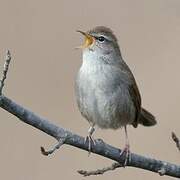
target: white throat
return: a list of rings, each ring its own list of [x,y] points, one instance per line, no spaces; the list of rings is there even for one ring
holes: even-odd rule
[[[88,75],[86,76],[90,76],[89,78],[94,75],[99,75],[99,72],[103,72],[101,71],[103,68],[103,63],[101,62],[102,60],[101,61],[102,56],[101,54],[91,50],[87,49],[85,49],[84,51],[83,49],[83,53],[82,56],[83,60],[80,70],[82,73]]]

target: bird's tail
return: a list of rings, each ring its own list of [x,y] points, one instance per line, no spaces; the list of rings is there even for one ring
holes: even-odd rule
[[[140,116],[138,122],[138,123],[143,125],[146,126],[152,126],[157,124],[157,122],[154,116],[149,112],[143,108],[142,107]]]

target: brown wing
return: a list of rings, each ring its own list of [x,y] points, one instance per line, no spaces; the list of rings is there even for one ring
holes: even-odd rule
[[[125,72],[128,78],[128,80],[129,84],[128,82],[129,93],[131,97],[135,107],[136,111],[135,119],[133,123],[131,124],[135,127],[137,127],[138,123],[139,116],[141,112],[141,98],[136,82],[134,77],[131,71],[128,66],[125,62],[126,61],[122,61],[120,67],[122,72],[123,70],[124,74]]]
[[[137,86],[136,81],[130,69],[123,59],[122,60],[119,67],[120,68],[122,73],[124,73],[124,79],[125,79],[127,80],[123,83],[127,83],[127,86],[129,90],[129,93],[131,97],[135,107],[136,112],[134,121],[133,121],[132,125],[136,128],[138,125],[138,120],[141,113],[141,97]]]
[[[133,83],[129,88],[129,91],[133,102],[135,106],[136,112],[136,114],[134,122],[131,124],[135,127],[137,127],[138,123],[139,116],[141,112],[141,98],[137,85],[135,81],[135,80],[134,78]]]

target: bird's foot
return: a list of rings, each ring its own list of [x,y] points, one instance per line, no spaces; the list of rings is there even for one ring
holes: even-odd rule
[[[84,142],[85,144],[87,140],[88,144],[88,156],[91,154],[92,144],[95,145],[96,145],[96,143],[92,136],[90,134],[85,138]]]
[[[84,141],[85,144],[87,140],[88,142],[88,153],[89,151],[88,155],[90,155],[91,151],[92,144],[90,143],[93,143],[95,145],[96,144],[95,141],[92,137],[92,135],[95,130],[94,126],[91,126],[88,131],[88,135],[85,139],[85,143]]]
[[[120,152],[120,156],[122,156],[125,152],[125,157],[123,165],[124,167],[128,164],[127,163],[131,161],[131,155],[130,148],[129,144],[126,144],[125,148],[121,150],[123,151]]]

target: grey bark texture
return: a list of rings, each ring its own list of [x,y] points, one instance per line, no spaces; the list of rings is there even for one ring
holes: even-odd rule
[[[1,95],[0,98],[0,107],[12,114],[16,116],[20,120],[40,130],[53,137],[57,140],[59,141],[63,139],[63,143],[69,145],[88,151],[88,142],[84,144],[84,138],[63,128],[56,125],[47,120],[47,119],[40,117],[34,113],[27,109],[16,103],[10,99],[3,95]],[[127,163],[127,166],[129,166],[143,169],[158,173],[161,175],[166,175],[174,177],[179,177],[180,179],[180,166],[163,161],[147,157],[132,153],[131,157],[131,161]],[[120,163],[124,163],[124,156],[119,157],[119,154],[121,150],[103,142],[102,140],[96,140],[96,144],[92,146],[92,152],[110,159]]]
[[[52,153],[62,145],[65,144],[69,145],[88,151],[88,142],[84,143],[84,138],[61,127],[56,125],[44,118],[39,116],[10,99],[2,94],[2,92],[5,82],[11,59],[11,55],[9,49],[6,53],[5,62],[1,80],[0,81],[0,107],[10,113],[14,115],[20,120],[34,127],[55,138],[59,142],[53,149],[49,151],[45,151],[45,149],[41,147],[41,151],[44,155],[48,155]],[[131,153],[131,161],[127,162],[127,166],[134,167],[150,171],[157,173],[161,175],[166,175],[174,177],[180,178],[180,165],[176,165],[171,163],[146,157],[137,154]],[[124,163],[125,156],[120,156],[121,150],[103,142],[102,140],[95,140],[96,142],[94,145],[92,142],[92,147],[91,151],[96,154],[100,155],[115,161],[120,164]],[[86,172],[88,171],[79,171],[79,173],[85,176],[101,174],[108,170],[112,170],[122,166],[115,163],[110,167],[101,170]],[[173,135],[173,139],[176,143],[177,147],[179,147],[179,139]]]

